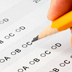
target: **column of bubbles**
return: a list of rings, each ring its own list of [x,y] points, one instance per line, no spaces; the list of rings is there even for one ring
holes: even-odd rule
[[[30,66],[31,65],[35,65],[35,64],[40,62],[40,59],[38,58],[34,58],[33,60],[29,61]],[[44,52],[40,54],[40,57],[46,57],[46,56],[51,54],[51,51],[47,50],[44,51]],[[61,47],[61,44],[60,43],[57,43],[53,46],[50,47],[53,49],[58,49],[56,48]],[[30,45],[32,45],[32,42],[25,42],[27,43],[22,45],[23,48],[26,48]],[[55,68],[51,71],[48,72],[59,72],[60,70],[56,68]],[[21,68],[16,71],[20,72],[24,72],[25,71]]]

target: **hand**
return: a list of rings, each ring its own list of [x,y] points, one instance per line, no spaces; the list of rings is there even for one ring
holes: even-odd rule
[[[50,8],[48,12],[47,18],[52,21],[53,21],[61,16],[71,10],[72,10],[72,0],[52,0],[51,3]],[[71,47],[72,45],[72,27],[70,28],[71,30]]]

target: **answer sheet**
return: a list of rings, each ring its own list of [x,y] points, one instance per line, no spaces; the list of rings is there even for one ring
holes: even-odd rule
[[[66,30],[50,36],[37,41],[32,43],[32,39],[38,35],[41,32],[50,24],[51,24],[51,21],[47,19],[47,14],[50,6],[51,0],[0,0],[0,72],[72,72],[72,49],[70,45],[70,38],[71,36],[70,29]]]

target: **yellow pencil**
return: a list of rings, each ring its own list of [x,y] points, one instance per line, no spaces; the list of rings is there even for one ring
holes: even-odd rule
[[[72,11],[71,11],[67,13],[56,20],[54,21],[44,30],[37,36],[34,38],[33,38],[32,42],[36,41],[43,38],[51,35],[56,33],[67,29],[71,27],[72,27]]]

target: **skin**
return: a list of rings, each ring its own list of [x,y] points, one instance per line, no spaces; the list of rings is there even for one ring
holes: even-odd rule
[[[52,0],[51,3],[50,8],[48,12],[47,18],[52,21],[53,21],[61,16],[66,13],[72,10],[72,0]],[[72,46],[72,27],[70,28],[71,32],[71,48]]]

